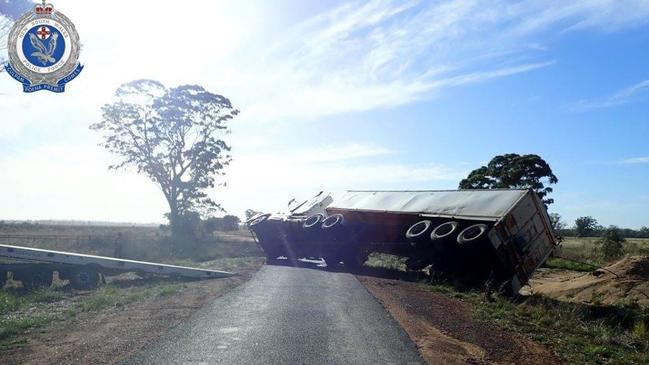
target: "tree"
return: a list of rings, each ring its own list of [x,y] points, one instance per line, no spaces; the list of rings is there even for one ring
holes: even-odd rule
[[[205,233],[212,234],[216,231],[234,231],[239,229],[239,225],[240,221],[239,217],[232,215],[226,215],[223,217],[212,217],[206,220],[203,225]]]
[[[603,236],[600,240],[602,256],[608,261],[620,258],[624,253],[623,243],[626,242],[624,238],[621,234],[621,232],[619,228],[615,226],[611,226],[607,228]]]
[[[553,173],[548,163],[539,156],[534,154],[520,155],[514,153],[495,156],[487,165],[474,170],[464,179],[459,184],[459,189],[483,189],[512,188],[529,188],[534,190],[547,206],[555,201],[549,198],[544,198],[554,190],[546,185],[555,184],[559,181]]]
[[[222,230],[225,231],[235,231],[239,229],[239,225],[240,221],[239,217],[232,215],[225,215],[223,218],[223,223]]]
[[[575,231],[578,237],[584,237],[592,235],[598,228],[598,224],[597,220],[590,216],[583,216],[585,217],[580,217],[575,220]]]
[[[102,146],[120,157],[119,162],[108,167],[114,169],[134,167],[159,185],[169,205],[169,218],[172,234],[178,234],[183,226],[182,217],[191,213],[197,213],[205,217],[222,208],[207,196],[206,189],[214,187],[216,183],[215,176],[224,176],[223,170],[231,160],[229,144],[219,138],[228,132],[227,122],[239,114],[227,98],[209,92],[197,85],[186,85],[168,89],[158,82],[151,80],[137,80],[123,85],[117,89],[114,101],[102,107],[102,120],[89,127],[103,134]]]
[[[644,226],[640,228],[638,232],[639,237],[644,238],[649,238],[649,227]]]
[[[550,213],[549,216],[551,224],[552,227],[555,232],[557,232],[566,228],[566,224],[562,220],[562,218],[560,214],[556,213]]]

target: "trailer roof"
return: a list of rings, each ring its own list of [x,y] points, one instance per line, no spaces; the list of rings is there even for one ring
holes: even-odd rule
[[[503,217],[529,190],[496,189],[491,190],[401,191],[349,191],[331,204],[328,208],[354,210],[429,214],[433,215],[493,218],[497,219]]]

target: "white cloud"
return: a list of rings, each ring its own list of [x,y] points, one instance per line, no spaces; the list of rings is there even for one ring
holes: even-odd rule
[[[608,108],[640,101],[649,98],[649,80],[644,80],[617,92],[601,100],[585,101],[581,101],[575,104],[575,110],[584,110]]]
[[[649,164],[649,156],[645,156],[647,157],[638,157],[625,159],[620,161],[620,163],[625,164]]]
[[[109,171],[106,167],[112,162],[112,157],[92,144],[52,145],[19,152],[15,157],[0,159],[0,185],[3,190],[3,203],[0,207],[0,219],[70,219],[133,222],[161,222],[163,213],[168,210],[162,194],[154,183],[132,171]],[[288,150],[261,155],[257,154],[241,155],[226,169],[228,186],[215,188],[209,193],[231,213],[242,215],[245,209],[253,208],[271,211],[281,209],[291,196],[306,198],[323,188],[338,193],[350,188],[384,189],[397,187],[406,182],[410,184],[438,184],[442,187],[452,187],[466,171],[435,164],[417,164],[378,162],[374,158],[393,154],[385,148],[362,144],[346,144],[309,149]]]
[[[264,154],[253,154],[236,157],[227,170],[227,187],[216,189],[213,193],[214,198],[223,203],[224,207],[235,214],[242,214],[246,208],[273,210],[281,209],[291,197],[307,198],[321,190],[332,191],[339,194],[346,189],[397,189],[406,186],[422,186],[442,188],[454,188],[459,180],[467,174],[466,169],[438,164],[423,164],[402,162],[396,163],[374,158],[390,155],[390,151],[377,146],[358,144],[349,144],[304,150],[300,149]]]
[[[490,1],[460,0],[437,2],[384,0],[365,2],[349,2],[294,22],[289,15],[309,13],[307,2],[299,4],[300,9],[277,8],[267,2],[200,1],[176,6],[156,6],[153,12],[150,3],[114,0],[97,13],[96,2],[57,0],[56,6],[76,23],[83,45],[81,60],[87,67],[63,95],[23,94],[19,85],[4,74],[0,79],[0,100],[0,141],[11,144],[11,152],[0,156],[0,187],[4,194],[0,215],[9,218],[65,218],[151,221],[158,219],[166,209],[160,193],[144,177],[104,170],[111,158],[93,144],[94,136],[86,127],[99,119],[100,107],[122,82],[149,77],[171,86],[186,83],[201,83],[210,90],[227,95],[242,112],[231,136],[236,158],[227,173],[228,188],[215,191],[217,200],[236,213],[248,207],[271,209],[292,194],[311,195],[318,186],[326,189],[365,188],[452,187],[467,171],[435,161],[414,164],[398,160],[400,151],[355,140],[340,141],[310,149],[303,149],[308,140],[289,150],[285,147],[295,142],[275,128],[258,128],[257,123],[310,120],[331,115],[395,107],[445,94],[449,89],[538,70],[554,65],[547,52],[559,32],[596,31],[615,31],[649,22],[649,1]],[[37,128],[42,135],[57,134],[56,138],[36,140],[31,132]],[[646,87],[629,90],[632,99]],[[28,144],[38,146],[26,151],[20,147]],[[70,146],[56,140],[75,141]]]
[[[0,186],[3,192],[2,204],[0,204],[0,219],[64,219],[149,222],[161,221],[163,212],[167,211],[162,193],[145,177],[134,173],[110,171],[106,170],[111,157],[93,145],[79,145],[50,145],[19,152],[15,156],[0,159]]]
[[[623,5],[615,1],[586,1],[576,2],[554,1],[490,1],[486,7],[485,2],[461,0],[440,2],[393,1],[350,2],[304,21],[286,30],[255,58],[256,69],[246,70],[244,78],[253,81],[256,92],[254,97],[244,90],[240,93],[251,96],[241,98],[251,120],[263,121],[316,119],[325,115],[389,108],[437,96],[449,88],[510,76],[553,65],[555,61],[544,59],[548,46],[539,44],[561,32],[593,30],[609,32],[643,24],[649,20],[649,4],[645,1],[625,1]]]

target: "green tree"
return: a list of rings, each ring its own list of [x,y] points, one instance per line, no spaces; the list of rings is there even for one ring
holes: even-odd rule
[[[566,228],[566,226],[565,222],[563,222],[561,215],[557,213],[550,213],[549,216],[551,224],[552,227],[555,232],[557,232]]]
[[[649,238],[649,227],[644,226],[639,229],[639,236],[643,238]]]
[[[240,218],[234,215],[225,215],[223,218],[223,223],[222,230],[225,231],[235,231],[239,229]]]
[[[102,121],[91,125],[91,129],[103,133],[103,147],[122,158],[111,169],[134,167],[159,185],[169,205],[169,218],[172,234],[178,234],[187,226],[194,226],[197,218],[190,213],[198,213],[203,218],[222,208],[207,196],[206,190],[215,186],[217,176],[225,175],[222,170],[231,160],[229,145],[221,138],[229,131],[226,123],[238,114],[227,98],[209,92],[197,85],[186,85],[168,89],[159,82],[151,80],[138,80],[121,85],[116,92],[114,101],[102,107]]]
[[[545,197],[554,190],[546,185],[555,184],[559,181],[553,173],[548,163],[539,156],[534,154],[520,155],[514,153],[495,156],[487,165],[474,170],[464,179],[459,184],[459,189],[486,189],[509,188],[530,188],[536,192],[546,205],[552,204],[555,200]]]
[[[590,216],[583,216],[585,217],[580,217],[575,220],[575,232],[578,237],[584,237],[591,236],[598,228],[598,224],[597,220]]]
[[[611,226],[606,229],[603,236],[599,242],[601,245],[601,250],[603,258],[608,261],[617,259],[624,255],[624,251],[623,244],[625,242],[625,238],[623,237],[619,228],[615,226]]]

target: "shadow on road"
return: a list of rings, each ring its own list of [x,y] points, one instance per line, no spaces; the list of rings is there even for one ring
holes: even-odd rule
[[[423,271],[419,272],[412,271],[408,272],[397,270],[384,268],[380,268],[364,266],[359,268],[329,267],[325,264],[324,260],[319,260],[301,259],[297,260],[283,259],[276,259],[267,261],[266,265],[276,266],[297,267],[323,271],[338,272],[345,272],[356,275],[369,276],[390,279],[395,279],[414,282],[425,280],[429,277]]]

